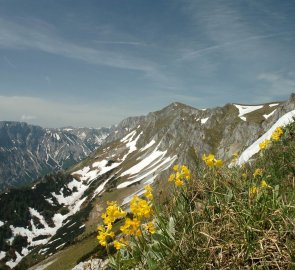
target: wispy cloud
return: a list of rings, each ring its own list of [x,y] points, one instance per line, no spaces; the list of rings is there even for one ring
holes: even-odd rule
[[[26,20],[21,23],[13,22],[6,19],[0,18],[0,47],[4,48],[23,49],[30,49],[37,50],[83,61],[92,64],[103,65],[118,68],[135,70],[149,73],[159,69],[158,65],[154,62],[144,58],[131,55],[117,51],[116,52],[103,49],[88,47],[70,42],[59,35],[55,28],[41,21],[34,20],[33,22]],[[135,43],[129,42],[129,44],[135,45]]]
[[[212,46],[210,46],[200,49],[189,51],[184,53],[180,59],[181,60],[192,60],[200,56],[213,52],[217,50],[227,48],[225,47],[230,47],[234,46],[247,42],[257,40],[272,38],[288,34],[291,32],[286,32],[280,33],[282,32],[278,33],[266,35],[251,36],[243,39],[230,41]]]
[[[98,41],[94,41],[94,43],[99,44],[105,44],[118,45],[122,45],[139,46],[149,46],[146,43],[140,42],[123,41],[104,41],[100,40]]]

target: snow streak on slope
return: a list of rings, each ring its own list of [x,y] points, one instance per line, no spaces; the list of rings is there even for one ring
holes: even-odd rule
[[[209,118],[208,116],[207,118],[205,118],[201,119],[201,124],[205,124]]]
[[[136,145],[137,142],[142,133],[142,131],[133,141],[133,138],[136,134],[136,130],[134,130],[123,138],[120,142],[125,143],[125,144],[128,149],[128,153],[118,162],[113,163],[109,164],[109,160],[104,159],[104,160],[94,162],[91,166],[92,170],[91,171],[90,166],[87,166],[80,170],[73,172],[72,175],[77,175],[79,176],[81,180],[89,182],[96,179],[96,178],[117,167],[122,164],[122,162],[126,159],[129,154],[137,150]]]
[[[130,185],[143,180],[146,178],[150,178],[154,180],[154,174],[158,174],[165,169],[162,169],[168,167],[173,163],[177,156],[171,157],[165,157],[168,150],[164,151],[160,151],[158,144],[157,147],[150,153],[145,156],[136,164],[121,174],[121,177],[125,176],[129,176],[129,181],[126,181],[118,185],[117,188],[119,189],[127,187]],[[147,149],[146,145],[143,149]]]
[[[259,109],[263,107],[263,105],[254,106],[252,105],[244,105],[232,104],[239,110],[239,114],[238,116],[244,121],[246,121],[246,117],[244,117],[244,115]]]
[[[270,107],[278,106],[279,104],[280,103],[275,103],[273,104],[269,104],[269,108]]]
[[[263,116],[266,120],[267,119],[275,113],[276,109],[275,110],[268,114],[264,114]]]
[[[152,140],[151,142],[146,145],[146,146],[141,149],[140,148],[140,152],[142,152],[149,148],[155,144],[155,140]]]
[[[242,165],[242,164],[247,162],[253,155],[259,152],[260,149],[258,145],[266,139],[270,139],[272,134],[276,128],[281,126],[285,126],[293,122],[294,122],[293,116],[294,118],[295,116],[295,110],[294,110],[287,113],[280,118],[269,130],[251,145],[241,154],[237,162],[237,165]]]

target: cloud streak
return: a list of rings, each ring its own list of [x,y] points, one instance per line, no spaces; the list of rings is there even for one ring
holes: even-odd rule
[[[127,69],[139,71],[149,74],[159,70],[159,68],[157,64],[147,59],[141,57],[137,57],[123,53],[88,47],[71,43],[67,40],[57,34],[54,28],[41,21],[25,21],[22,23],[13,22],[6,19],[0,18],[0,47],[12,49],[32,49],[58,55],[65,57],[83,61],[91,64],[108,66],[116,68]],[[138,43],[130,42],[117,42],[117,44],[128,44],[139,45]]]
[[[250,37],[238,40],[230,41],[226,42],[222,44],[218,44],[213,46],[209,46],[201,49],[194,50],[184,53],[180,59],[181,60],[192,60],[198,57],[214,51],[228,47],[235,46],[239,44],[244,43],[250,41],[266,39],[272,38],[288,34],[289,32],[284,32],[282,33],[277,33],[266,35],[250,36]]]

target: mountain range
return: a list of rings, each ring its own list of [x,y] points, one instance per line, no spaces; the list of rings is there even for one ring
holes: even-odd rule
[[[227,164],[232,164],[232,154],[239,153],[237,164],[241,165],[255,157],[256,146],[262,139],[267,138],[278,125],[286,125],[294,120],[295,112],[295,97],[293,93],[288,101],[254,105],[236,104],[227,104],[223,107],[207,109],[198,109],[179,103],[173,103],[159,111],[153,112],[145,116],[127,118],[112,129],[101,145],[84,159],[64,171],[49,174],[40,178],[31,185],[24,188],[14,189],[0,195],[0,268],[11,269],[69,269],[98,251],[98,245],[95,237],[97,225],[107,201],[116,200],[124,209],[134,194],[143,195],[143,185],[152,184],[158,192],[164,192],[169,168],[175,163],[188,165],[191,169],[199,167],[202,154],[213,153]],[[57,135],[61,138],[69,130],[56,132],[48,131],[49,140],[58,142]],[[41,158],[48,158],[45,151]]]
[[[83,159],[100,146],[103,140],[110,132],[110,128],[93,129],[95,128],[63,128],[55,129],[43,128],[25,123],[21,122],[14,122],[2,121],[0,124],[0,191],[8,188],[26,184],[31,182],[40,176],[44,175],[49,172],[67,168]]]

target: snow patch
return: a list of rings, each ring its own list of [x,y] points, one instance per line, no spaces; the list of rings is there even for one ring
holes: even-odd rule
[[[244,115],[259,109],[263,107],[263,105],[242,105],[233,104],[239,111],[239,115],[238,115],[243,121],[247,121],[246,120],[245,116],[243,119],[242,116]]]
[[[60,138],[59,134],[55,133],[54,135],[53,133],[53,137],[59,141],[60,139]]]
[[[140,152],[144,151],[149,148],[153,145],[155,144],[155,140],[153,140],[150,142],[141,149]]]
[[[75,204],[80,198],[86,190],[88,187],[88,185],[85,185],[82,181],[78,181],[75,179],[74,179],[68,184],[68,188],[72,191],[75,186],[77,191],[78,192],[74,192],[70,195],[65,197],[64,196],[61,189],[60,192],[62,194],[57,194],[54,192],[51,193],[53,197],[55,197],[60,205],[65,204],[63,205],[70,206],[69,208],[73,207]]]
[[[55,205],[52,199],[50,198],[45,198],[45,200],[49,203],[54,206]]]
[[[275,110],[268,114],[264,114],[263,116],[266,120],[267,119],[275,113],[276,109]]]
[[[24,256],[22,256],[16,251],[15,250],[16,257],[17,257],[15,261],[11,261],[13,260],[6,262],[6,265],[10,267],[11,269],[15,267],[21,260],[23,257]]]
[[[240,156],[236,164],[241,165],[245,163],[254,155],[259,152],[260,149],[258,145],[266,139],[270,139],[272,134],[276,128],[281,126],[285,126],[293,122],[294,122],[293,116],[294,118],[295,116],[295,110],[292,110],[281,117],[267,132],[258,139],[243,152]]]
[[[89,182],[95,179],[99,176],[113,169],[121,164],[122,162],[117,163],[113,163],[109,166],[106,166],[108,162],[108,160],[103,160],[101,161],[93,162],[92,167],[96,169],[90,171],[90,167],[88,166],[83,168],[83,169],[72,173],[72,175],[79,175],[81,180]]]
[[[205,124],[209,118],[208,116],[207,118],[205,118],[201,119],[201,124]]]
[[[269,108],[270,107],[278,106],[280,104],[278,103],[272,103],[274,104],[269,104]]]
[[[163,151],[155,150],[149,155],[138,163],[126,171],[121,174],[121,176],[129,175],[133,175],[138,173],[141,171],[157,159],[160,159],[164,157],[167,151],[161,152]]]
[[[119,141],[124,142],[128,141],[129,138],[131,138],[131,140],[136,133],[135,129],[133,132],[132,130],[132,132],[128,134]]]
[[[93,199],[102,192],[105,186],[113,176],[112,176],[106,180],[100,185],[98,187],[94,192],[93,197],[92,195],[92,199]]]
[[[133,137],[132,138],[127,144],[126,142],[126,145],[129,149],[129,151],[127,155],[128,155],[133,152],[137,150],[136,145],[139,138],[142,134],[144,132],[142,132],[133,140],[132,141]]]
[[[62,244],[56,247],[56,249],[58,249],[64,246],[66,243],[62,243]]]
[[[166,153],[167,152],[161,152],[156,150],[155,152],[151,153],[152,154],[127,171],[122,174],[121,176],[131,170],[132,174],[138,174],[144,169],[148,170],[147,172],[142,175],[139,176],[132,180],[128,181],[122,183],[117,186],[117,189],[121,189],[126,187],[134,183],[139,182],[146,178],[149,178],[150,183],[154,183],[153,182],[156,177],[155,173],[159,174],[158,173],[163,171],[169,168],[170,167],[177,157],[176,156],[163,158]],[[162,154],[159,156],[157,158],[158,153]],[[156,160],[155,158],[154,157],[157,157]],[[159,157],[161,158],[157,159]],[[164,168],[162,167],[165,166]]]
[[[2,251],[0,251],[0,252],[0,259],[1,261],[4,257],[5,259],[6,253]]]

